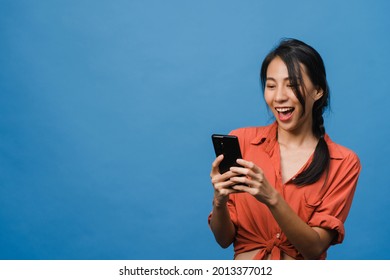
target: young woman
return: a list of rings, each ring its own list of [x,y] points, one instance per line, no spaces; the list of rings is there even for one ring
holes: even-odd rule
[[[214,189],[213,209],[209,217],[209,225],[218,243],[225,248],[234,243],[235,259],[325,259],[328,246],[342,242],[345,234],[343,225],[349,212],[361,168],[358,157],[350,150],[333,142],[325,132],[322,115],[324,110],[328,105],[329,92],[323,60],[316,50],[303,42],[293,39],[283,41],[266,56],[261,68],[261,78],[265,100],[276,121],[270,126],[241,128],[230,132],[239,138],[243,159],[237,160],[241,167],[233,167],[222,175],[219,171],[219,165],[223,158],[222,154],[213,162],[210,176]]]

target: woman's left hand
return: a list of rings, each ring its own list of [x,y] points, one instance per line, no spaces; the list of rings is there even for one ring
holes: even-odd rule
[[[267,180],[262,170],[256,165],[252,162],[241,159],[237,159],[237,163],[243,167],[231,167],[230,170],[238,174],[238,176],[229,179],[237,184],[231,188],[240,191],[249,193],[261,202],[267,205],[272,205],[276,198],[277,192],[274,187],[271,186]]]

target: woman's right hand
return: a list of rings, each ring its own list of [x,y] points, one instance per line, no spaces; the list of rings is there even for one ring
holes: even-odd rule
[[[212,167],[210,175],[212,184],[214,188],[214,206],[217,207],[223,206],[227,203],[229,194],[240,192],[231,188],[235,183],[229,180],[231,178],[237,176],[237,173],[230,171],[228,171],[222,174],[219,171],[219,165],[223,159],[223,155],[221,155],[216,158],[212,164]]]

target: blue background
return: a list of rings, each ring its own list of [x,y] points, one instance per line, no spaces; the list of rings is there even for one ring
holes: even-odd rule
[[[294,37],[309,43],[320,52],[326,64],[331,91],[331,108],[325,119],[327,131],[333,140],[354,150],[360,157],[363,167],[354,202],[346,225],[347,235],[344,243],[329,249],[329,259],[387,259],[390,248],[389,193],[389,128],[387,115],[389,111],[390,20],[388,16],[390,1],[276,1],[254,0],[247,1],[123,0],[108,1],[78,0],[0,0],[0,259],[232,259],[232,247],[224,250],[217,245],[207,224],[207,217],[211,209],[212,191],[209,176],[211,162],[214,158],[210,137],[211,133],[226,133],[237,127],[269,124],[272,120],[265,106],[259,82],[259,68],[264,56],[283,37]]]

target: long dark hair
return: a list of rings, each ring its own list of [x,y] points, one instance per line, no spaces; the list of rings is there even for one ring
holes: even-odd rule
[[[303,115],[305,112],[305,95],[301,92],[305,88],[298,86],[303,84],[301,65],[305,65],[305,71],[314,86],[324,91],[322,97],[315,102],[312,109],[313,123],[312,131],[319,140],[315,150],[311,164],[293,180],[293,183],[300,186],[311,184],[319,180],[322,174],[328,170],[330,159],[328,147],[324,139],[325,132],[323,114],[329,103],[329,88],[326,77],[326,70],[322,59],[320,55],[315,49],[303,42],[295,39],[283,39],[278,46],[267,55],[262,64],[260,76],[263,90],[265,89],[267,69],[270,63],[274,58],[279,57],[283,60],[287,67],[289,75],[290,83],[293,87],[294,93],[301,104],[303,108]]]

